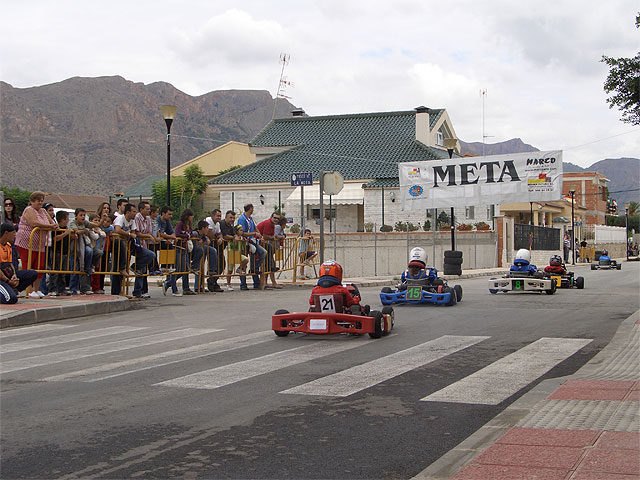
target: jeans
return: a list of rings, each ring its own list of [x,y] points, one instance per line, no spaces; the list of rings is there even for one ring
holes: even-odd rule
[[[250,269],[254,274],[252,275],[254,288],[256,289],[260,287],[260,277],[257,273],[264,262],[266,257],[267,252],[264,248],[257,244],[255,254],[250,254]],[[247,286],[246,276],[241,276],[240,278],[241,288]],[[258,261],[255,260],[256,255],[258,256]]]
[[[0,304],[15,304],[18,300],[16,292],[20,292],[35,281],[38,275],[35,270],[19,270],[15,272],[19,282],[15,289],[5,282],[0,281]]]
[[[188,251],[185,249],[176,249],[176,270],[179,272],[185,272],[189,270],[189,266],[190,264]],[[186,273],[181,276],[182,280],[182,287],[183,291],[189,290],[189,275],[190,274]],[[173,282],[175,285],[176,281],[175,276],[172,277],[174,278]]]
[[[72,274],[70,278],[70,283],[69,287],[72,292],[78,292],[78,290],[85,292],[91,290],[90,277],[93,255],[93,249],[89,246],[84,245],[84,258],[83,271],[86,273],[82,275],[76,274]],[[74,270],[80,268],[80,263],[79,259],[75,259],[72,254],[72,260],[71,264]]]
[[[217,264],[218,260],[216,248],[209,246],[204,246],[204,253],[208,262],[208,275],[215,275],[217,272]],[[195,282],[196,286],[200,285],[199,280],[199,276],[197,273],[195,277]],[[199,261],[198,266],[199,268]]]
[[[152,265],[156,255],[151,251],[141,246],[136,246],[135,251],[135,264],[137,273],[144,273],[146,268]],[[144,293],[148,292],[147,276],[136,276],[134,283],[133,297],[139,297]]]

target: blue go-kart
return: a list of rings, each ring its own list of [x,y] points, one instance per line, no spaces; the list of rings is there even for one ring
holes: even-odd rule
[[[438,278],[431,283],[427,279],[415,280],[408,280],[405,284],[399,285],[394,290],[390,287],[383,287],[380,294],[380,300],[383,305],[398,304],[406,303],[411,304],[436,304],[440,305],[453,306],[462,299],[462,288],[459,284],[451,288],[444,279]]]

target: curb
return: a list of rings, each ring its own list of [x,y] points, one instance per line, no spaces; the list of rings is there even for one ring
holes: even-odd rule
[[[61,320],[85,316],[90,316],[123,311],[130,309],[132,304],[127,298],[97,302],[85,303],[80,303],[62,306],[46,307],[8,313],[4,313],[0,319],[0,329],[12,327],[23,326],[45,322]]]
[[[611,341],[596,355],[573,374],[567,376],[544,380],[471,435],[415,476],[411,480],[441,480],[448,479],[459,471],[510,429],[515,426],[561,385],[570,379],[584,377],[598,369],[608,360],[618,353],[627,344],[630,333],[636,322],[640,321],[640,309],[624,320],[617,329]]]

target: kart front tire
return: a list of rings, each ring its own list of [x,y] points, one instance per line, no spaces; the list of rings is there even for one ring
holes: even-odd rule
[[[496,289],[489,289],[489,292],[492,294],[497,294],[498,292],[498,290]]]
[[[350,306],[350,313],[353,315],[358,315],[358,316],[362,315],[362,310],[359,304],[354,304]]]
[[[577,277],[575,280],[575,284],[578,289],[584,289],[584,278],[582,277]]]
[[[595,264],[591,264],[591,270],[596,270],[597,268]]]
[[[621,270],[621,266],[622,266],[621,264],[617,264],[616,267],[617,270]]]
[[[369,335],[372,338],[377,339],[383,337],[383,323],[384,319],[383,314],[379,311],[372,311],[370,316],[374,318],[374,332],[370,332]]]
[[[463,290],[461,286],[459,285],[455,285],[453,288],[455,292],[456,296],[456,301],[459,302],[462,300],[463,292]]]
[[[556,293],[556,284],[554,283],[552,283],[552,288],[544,291],[548,295],[552,295]]]
[[[454,288],[450,287],[446,287],[445,292],[450,294],[450,298],[448,303],[445,304],[448,306],[454,306],[457,302],[457,296],[455,291]]]
[[[288,331],[274,330],[274,333],[279,337],[287,337],[290,332]],[[275,312],[275,315],[289,314],[289,311],[284,309],[280,309]]]
[[[393,293],[392,287],[386,286],[381,289],[381,293]]]

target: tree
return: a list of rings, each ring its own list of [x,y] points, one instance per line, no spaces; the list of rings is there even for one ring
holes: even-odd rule
[[[615,107],[622,111],[622,115],[621,120],[625,123],[629,123],[633,125],[640,125],[640,51],[634,58],[614,58],[603,55],[601,61],[610,67],[609,74],[604,84],[604,89],[607,94],[615,93],[606,100],[610,109]],[[636,18],[636,28],[640,28],[640,12]]]
[[[176,213],[180,213],[187,208],[192,209],[198,218],[201,209],[194,202],[196,197],[204,193],[207,187],[207,183],[200,165],[191,165],[185,169],[184,176],[176,177],[172,177],[171,182],[171,206]],[[166,201],[166,180],[161,180],[153,183],[152,187],[153,203],[160,205],[164,205]]]
[[[629,203],[629,215],[633,216],[634,215],[637,213],[638,213],[638,209],[640,206],[638,203],[638,202],[633,201]]]

